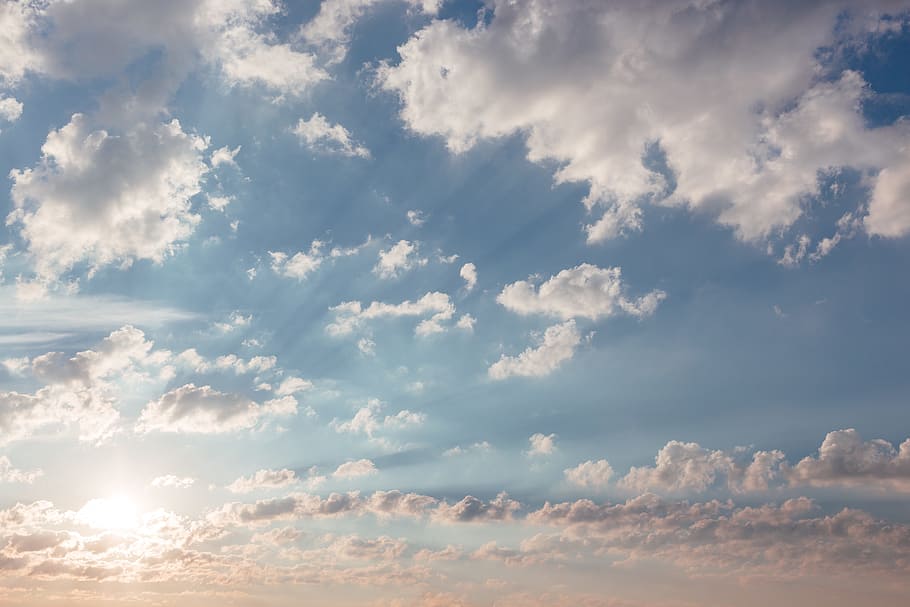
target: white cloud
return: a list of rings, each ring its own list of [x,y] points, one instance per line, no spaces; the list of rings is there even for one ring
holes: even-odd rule
[[[360,301],[344,302],[331,308],[335,315],[335,321],[326,326],[326,330],[330,335],[339,336],[349,335],[368,321],[381,318],[426,317],[416,326],[415,333],[419,336],[445,331],[444,323],[451,320],[455,313],[455,307],[447,293],[432,292],[426,294],[416,301],[407,300],[397,305],[374,301],[364,308]]]
[[[382,279],[396,278],[401,274],[417,267],[428,264],[428,260],[419,256],[418,244],[405,240],[400,240],[388,249],[379,252],[377,263],[373,270]]]
[[[528,438],[530,447],[527,454],[531,456],[540,456],[551,455],[557,450],[556,443],[556,434],[545,435],[541,433],[536,433]]]
[[[33,259],[38,276],[43,279],[55,279],[78,263],[87,263],[91,270],[112,264],[128,265],[137,260],[149,260],[160,263],[192,234],[200,218],[191,211],[190,199],[198,193],[207,168],[200,155],[206,144],[201,137],[185,133],[177,120],[158,125],[138,124],[127,132],[115,134],[91,127],[86,117],[76,113],[65,127],[50,132],[42,149],[42,161],[32,169],[11,171],[13,209],[6,220],[18,228]]]
[[[340,62],[345,58],[351,38],[351,28],[369,9],[378,4],[389,2],[391,0],[324,0],[320,5],[320,9],[316,16],[301,27],[300,35],[309,43],[320,48],[321,54],[325,56],[329,65]],[[429,15],[435,15],[443,0],[401,0]]]
[[[43,61],[30,42],[30,32],[36,27],[40,12],[40,8],[32,3],[20,2],[5,2],[0,5],[0,83],[9,86],[17,84],[28,72],[41,70]]]
[[[376,474],[378,471],[374,463],[368,459],[361,459],[354,461],[349,461],[339,465],[332,475],[333,477],[345,479],[362,477]]]
[[[283,417],[296,414],[296,401],[291,397],[269,401],[259,404],[241,395],[220,392],[206,385],[198,387],[191,383],[169,391],[156,400],[149,402],[142,411],[136,425],[136,432],[147,433],[152,431],[202,434],[234,432],[251,428],[272,417]]]
[[[790,485],[866,487],[881,487],[895,490],[910,491],[910,439],[904,440],[897,449],[888,441],[881,439],[864,441],[854,428],[829,432],[818,450],[818,456],[807,456],[785,472]]]
[[[895,154],[894,165],[883,168],[876,179],[869,205],[869,214],[863,219],[866,230],[871,234],[886,237],[900,237],[910,233],[910,183],[910,148],[906,147]]]
[[[514,358],[503,354],[499,360],[489,367],[488,374],[491,379],[502,380],[513,376],[532,377],[541,377],[547,375],[557,369],[563,362],[572,358],[577,347],[581,343],[581,338],[573,319],[561,324],[550,326],[544,333],[537,348],[529,347]]]
[[[216,168],[222,165],[228,165],[236,168],[237,164],[235,160],[236,155],[240,152],[242,146],[238,146],[232,150],[227,146],[216,149],[212,154],[210,159],[211,167]]]
[[[283,379],[274,391],[277,396],[288,396],[311,389],[313,386],[312,382],[296,376],[288,376]]]
[[[26,471],[21,470],[14,467],[8,457],[4,456],[0,456],[0,483],[19,483],[32,484],[44,474],[42,470],[38,469]]]
[[[492,445],[486,441],[481,441],[472,444],[466,447],[462,447],[457,445],[443,452],[442,455],[446,457],[453,457],[465,455],[469,453],[487,453],[492,451]]]
[[[818,173],[846,166],[873,173],[883,168],[884,182],[873,198],[867,230],[887,236],[903,230],[904,149],[908,127],[904,123],[869,129],[864,120],[860,103],[869,93],[861,75],[847,71],[820,79],[819,48],[840,49],[867,20],[903,8],[889,1],[805,3],[763,2],[745,11],[739,4],[695,3],[685,0],[651,3],[565,2],[561,0],[491,0],[492,17],[467,30],[454,20],[434,20],[399,48],[400,63],[379,68],[378,84],[400,97],[402,121],[417,134],[442,137],[453,152],[467,151],[479,140],[520,134],[526,138],[529,161],[556,163],[556,182],[585,182],[590,188],[584,203],[589,209],[602,208],[603,215],[585,227],[589,241],[596,242],[642,228],[641,204],[653,203],[709,212],[744,240],[762,239],[789,227],[803,214],[805,197],[818,193]],[[659,148],[674,176],[671,181],[644,159]]]
[[[419,210],[408,210],[406,214],[407,219],[410,224],[416,227],[420,227],[425,223],[427,218],[425,214]]]
[[[24,105],[13,97],[6,97],[0,96],[0,121],[11,122],[18,120],[22,113]]]
[[[229,316],[227,320],[222,322],[216,322],[212,325],[219,333],[230,333],[238,329],[249,327],[252,321],[252,315],[244,315],[239,311],[233,311]]]
[[[291,132],[295,134],[301,143],[306,145],[309,149],[322,153],[337,154],[342,156],[351,157],[370,158],[370,153],[367,148],[352,139],[350,132],[342,125],[329,123],[327,119],[317,112],[312,115],[308,120],[301,118]]]
[[[159,488],[169,488],[186,489],[190,487],[195,483],[195,479],[191,477],[180,477],[170,474],[154,478],[150,483],[152,487]]]
[[[563,270],[536,287],[529,281],[520,281],[506,285],[497,297],[497,302],[512,311],[522,315],[541,314],[567,319],[580,317],[595,320],[620,314],[626,314],[640,318],[652,315],[666,295],[663,291],[654,290],[639,298],[630,299],[626,295],[620,267],[602,268],[585,263],[573,268]]]
[[[295,485],[301,480],[293,470],[285,469],[274,470],[272,469],[262,469],[247,477],[240,477],[227,486],[228,490],[234,493],[247,493],[262,489],[273,489],[284,488]]]
[[[359,408],[355,413],[352,419],[345,421],[333,420],[331,426],[339,433],[363,434],[372,439],[376,437],[381,432],[418,426],[422,425],[426,419],[425,414],[411,411],[406,409],[398,411],[396,414],[383,416],[381,413],[385,406],[379,399],[370,399],[365,406]]]
[[[456,323],[455,327],[464,331],[473,332],[476,322],[476,318],[471,315],[466,313],[461,316]]]
[[[302,281],[319,268],[327,261],[339,258],[352,256],[357,254],[371,243],[372,239],[368,236],[365,242],[359,245],[345,248],[341,247],[333,247],[327,252],[325,251],[327,244],[319,240],[312,241],[308,252],[300,251],[291,256],[286,253],[269,251],[272,270],[278,275]]]
[[[581,487],[601,488],[606,487],[614,472],[610,464],[604,458],[596,461],[589,460],[581,463],[575,467],[564,470],[564,474],[567,481],[572,484]]]
[[[477,272],[475,264],[471,263],[466,263],[461,267],[459,274],[461,278],[465,280],[465,289],[469,292],[473,290],[477,282]]]

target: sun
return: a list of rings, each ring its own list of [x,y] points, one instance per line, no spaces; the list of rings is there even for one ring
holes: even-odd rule
[[[78,513],[79,519],[89,526],[97,529],[116,530],[128,530],[136,528],[139,522],[138,512],[134,503],[124,495],[117,495],[107,498],[99,498],[93,499],[86,503]]]

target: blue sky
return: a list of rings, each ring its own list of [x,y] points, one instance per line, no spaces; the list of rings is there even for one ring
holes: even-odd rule
[[[0,169],[4,228],[0,240],[0,604],[92,603],[388,605],[397,607],[547,605],[905,605],[910,521],[905,505],[910,487],[906,363],[910,206],[909,6],[901,2],[664,2],[355,0],[50,1],[6,0],[0,10]]]

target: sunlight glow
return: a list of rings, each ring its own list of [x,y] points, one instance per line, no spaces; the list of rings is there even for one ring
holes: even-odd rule
[[[121,530],[135,529],[138,525],[139,521],[136,505],[128,498],[120,495],[107,498],[99,498],[93,499],[86,503],[78,514],[79,519],[86,524],[96,529]]]

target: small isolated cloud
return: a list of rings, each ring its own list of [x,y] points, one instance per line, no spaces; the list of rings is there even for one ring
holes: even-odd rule
[[[381,250],[378,255],[378,260],[373,270],[379,277],[385,279],[396,278],[402,274],[417,267],[427,265],[428,259],[419,256],[419,243],[401,240],[385,250]]]
[[[426,418],[425,414],[411,411],[406,409],[398,411],[395,415],[381,415],[386,405],[377,399],[370,399],[365,406],[359,408],[350,420],[343,421],[336,419],[332,421],[331,426],[340,433],[363,434],[372,439],[384,432],[393,430],[419,426],[425,422]]]
[[[582,341],[573,319],[561,324],[552,326],[545,331],[536,348],[530,347],[514,357],[507,356],[503,354],[499,360],[489,367],[488,372],[489,377],[494,380],[503,380],[513,376],[526,377],[540,377],[548,375],[559,367],[563,362],[572,358],[577,347]]]
[[[354,461],[349,461],[339,465],[332,475],[335,478],[347,479],[375,475],[378,471],[374,463],[368,459],[362,459]]]
[[[367,148],[352,139],[350,132],[342,125],[329,123],[325,117],[317,112],[312,115],[308,120],[301,118],[291,132],[298,136],[299,141],[313,151],[321,153],[333,154],[350,157],[370,158],[370,153]]]
[[[230,333],[236,330],[248,327],[252,321],[252,315],[245,315],[238,311],[233,311],[225,321],[213,323],[214,330],[224,334]]]
[[[297,484],[300,480],[296,473],[292,470],[286,469],[272,470],[274,469],[262,469],[247,477],[240,477],[225,488],[234,493],[247,493],[262,489],[274,489],[285,488]]]
[[[190,487],[195,483],[195,479],[191,477],[179,477],[175,475],[165,475],[154,478],[150,483],[152,487],[159,488],[170,488],[185,489]]]
[[[477,282],[477,270],[475,264],[471,263],[466,263],[461,268],[459,274],[461,278],[465,280],[465,290],[469,292],[473,290]]]
[[[614,472],[610,464],[604,458],[596,461],[589,460],[581,463],[575,467],[564,470],[564,474],[567,481],[572,484],[581,487],[587,487],[596,489],[606,487]]]
[[[338,336],[349,335],[371,320],[384,318],[423,317],[415,328],[415,335],[424,336],[447,331],[448,324],[455,314],[455,307],[448,295],[440,292],[432,292],[426,294],[416,301],[407,300],[398,304],[391,304],[375,301],[365,307],[358,301],[343,302],[329,309],[335,314],[335,320],[326,326],[326,331],[329,335]]]
[[[0,96],[0,121],[9,122],[15,122],[21,115],[24,107],[23,104],[13,97],[4,97]]]
[[[155,431],[166,432],[209,434],[233,432],[246,429],[251,429],[261,422],[272,417],[282,417],[297,414],[297,401],[290,396],[269,401],[259,404],[242,395],[220,392],[207,385],[199,386],[190,383],[170,391],[145,406],[136,425],[136,432],[146,433]]]
[[[408,210],[406,214],[407,219],[409,223],[413,226],[418,227],[422,226],[427,220],[427,216],[420,210]]]
[[[441,454],[445,457],[456,457],[472,453],[489,453],[492,449],[492,445],[486,441],[480,441],[465,447],[458,445],[446,450]]]
[[[473,332],[476,322],[476,318],[471,315],[466,313],[461,316],[458,320],[455,325],[456,328],[469,332]]]
[[[232,150],[227,146],[216,149],[212,154],[210,159],[211,167],[216,168],[222,165],[228,165],[236,168],[237,164],[235,158],[242,148],[238,145],[235,149]]]
[[[538,286],[526,281],[520,281],[507,285],[497,297],[497,302],[506,308],[521,315],[540,314],[564,319],[583,318],[594,320],[624,314],[640,318],[652,315],[666,295],[663,291],[654,290],[641,297],[629,299],[626,294],[620,267],[602,268],[585,263],[573,268],[563,270]]]
[[[0,456],[0,483],[17,483],[32,484],[45,473],[39,469],[25,471],[14,467],[8,457],[4,456]]]
[[[296,376],[289,376],[284,378],[274,390],[275,396],[288,396],[311,389],[313,386],[312,382]]]
[[[556,434],[545,435],[541,433],[534,433],[528,440],[530,445],[527,454],[530,456],[544,456],[553,454],[557,450],[556,441]]]
[[[335,246],[326,251],[327,244],[323,241],[313,240],[308,251],[300,251],[292,255],[282,252],[269,251],[271,269],[278,275],[302,281],[319,268],[325,262],[339,258],[352,256],[358,253],[372,241],[368,236],[365,242],[356,246],[344,248]]]

